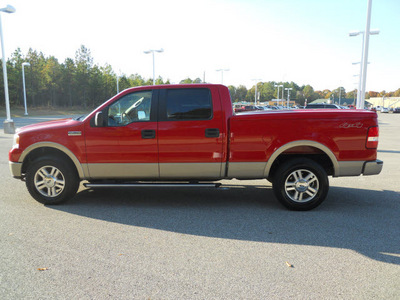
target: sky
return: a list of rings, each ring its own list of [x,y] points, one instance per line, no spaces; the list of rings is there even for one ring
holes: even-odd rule
[[[249,89],[257,81],[294,82],[300,86],[309,84],[316,90],[335,89],[342,85],[347,91],[355,89],[358,83],[359,66],[352,63],[361,61],[362,36],[349,37],[349,31],[365,31],[368,0],[206,0],[199,1],[161,0],[100,1],[78,0],[60,1],[40,0],[1,0],[1,8],[9,4],[16,8],[16,14],[1,13],[6,58],[19,47],[25,55],[30,48],[42,52],[47,56],[53,55],[62,63],[67,58],[74,58],[77,50],[83,45],[90,49],[94,62],[100,66],[110,64],[117,74],[138,74],[146,78],[152,78],[152,56],[144,50],[164,48],[164,52],[155,54],[155,74],[176,84],[186,78],[199,78],[211,83],[221,83],[222,77],[218,69],[230,69],[223,73],[223,85],[244,85]],[[370,36],[366,91],[393,91],[400,88],[400,0],[372,0],[371,29],[380,29],[379,35]]]

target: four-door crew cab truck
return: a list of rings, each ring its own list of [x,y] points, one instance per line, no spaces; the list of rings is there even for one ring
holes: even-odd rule
[[[85,187],[121,186],[176,186],[186,184],[199,186],[210,184],[222,179],[268,179],[273,185],[274,192],[278,200],[289,209],[308,210],[317,206],[325,199],[329,188],[328,176],[351,176],[379,174],[384,163],[377,160],[378,126],[376,113],[364,110],[306,110],[253,112],[239,115],[234,115],[228,88],[222,85],[198,84],[194,85],[165,85],[141,87],[127,89],[106,102],[85,117],[53,121],[26,126],[20,129],[15,136],[13,148],[9,151],[9,162],[12,175],[16,178],[23,179],[32,197],[43,204],[55,204],[63,202],[76,194],[80,181],[86,180]]]

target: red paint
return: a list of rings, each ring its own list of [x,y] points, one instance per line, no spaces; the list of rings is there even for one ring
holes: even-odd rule
[[[59,144],[69,149],[81,163],[186,163],[227,162],[258,162],[267,161],[274,152],[285,144],[295,141],[304,140],[317,142],[329,148],[339,161],[367,161],[376,159],[378,130],[377,116],[375,112],[360,110],[306,110],[254,112],[250,114],[234,115],[228,89],[223,85],[198,84],[194,85],[163,85],[128,89],[106,102],[86,117],[83,121],[63,120],[42,123],[24,127],[19,130],[20,144],[9,151],[9,160],[16,163],[24,149],[35,143],[48,142]],[[145,90],[160,90],[170,88],[178,89],[197,88],[207,88],[212,92],[213,116],[211,120],[135,122],[123,127],[93,127],[90,122],[96,114],[125,95],[133,92]],[[204,134],[206,128],[218,128],[220,133],[219,137],[207,138]],[[157,134],[155,139],[142,139],[141,130],[154,130]],[[69,131],[82,131],[82,136],[68,136]],[[293,150],[302,153],[306,148],[299,147]],[[368,142],[369,137],[373,138]]]

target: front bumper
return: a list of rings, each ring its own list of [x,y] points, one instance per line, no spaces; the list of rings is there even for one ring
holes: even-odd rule
[[[13,162],[9,161],[9,165],[10,171],[13,177],[16,178],[21,179],[22,177],[22,163],[18,162]]]
[[[375,175],[380,173],[383,167],[383,161],[379,160],[374,160],[376,161],[368,161],[364,163],[362,175]]]

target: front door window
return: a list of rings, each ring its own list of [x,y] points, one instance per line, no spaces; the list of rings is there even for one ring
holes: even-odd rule
[[[152,96],[152,91],[144,91],[126,95],[114,103],[109,107],[108,112],[107,125],[112,127],[121,126],[125,126],[133,122],[150,121],[151,102]]]

